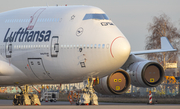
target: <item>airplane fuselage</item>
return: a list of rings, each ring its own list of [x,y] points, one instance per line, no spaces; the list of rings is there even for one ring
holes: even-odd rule
[[[10,67],[15,72],[8,73],[4,73],[0,71],[0,85],[24,84],[63,83],[70,83],[83,81],[85,79],[89,76],[94,77],[103,77],[112,73],[122,66],[128,58],[130,53],[130,47],[129,43],[125,37],[121,32],[115,25],[106,15],[101,9],[95,7],[87,6],[57,6],[55,7],[36,7],[19,9],[6,12],[0,14],[0,39],[1,37],[0,44],[1,63]]]

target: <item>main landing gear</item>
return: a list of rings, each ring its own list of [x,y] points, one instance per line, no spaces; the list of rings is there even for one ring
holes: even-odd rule
[[[20,94],[16,94],[14,97],[13,101],[13,105],[41,105],[41,104],[37,95],[35,94],[28,94],[29,86],[28,85],[24,85],[24,89],[22,89],[23,88],[19,86],[20,90],[21,89],[21,93]]]

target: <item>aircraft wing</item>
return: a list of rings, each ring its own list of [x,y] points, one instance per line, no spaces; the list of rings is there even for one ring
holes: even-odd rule
[[[131,54],[137,55],[146,54],[153,53],[157,53],[160,52],[158,53],[162,52],[175,51],[176,51],[178,50],[173,48],[173,47],[167,38],[168,37],[161,37],[161,49],[148,50],[142,51],[131,52]]]
[[[1,56],[3,55],[0,55],[0,80],[1,84],[0,86],[1,86],[5,85],[3,86],[14,85],[18,85],[19,83],[24,84],[25,82],[26,79],[27,81],[27,76],[18,68],[11,63],[6,60],[4,60],[6,59]]]

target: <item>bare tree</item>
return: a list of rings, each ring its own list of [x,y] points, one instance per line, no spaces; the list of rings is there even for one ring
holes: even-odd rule
[[[157,53],[147,54],[146,57],[147,58],[151,60],[156,60],[166,69],[165,63],[170,62],[170,63],[175,62],[178,60],[178,51],[180,40],[180,34],[178,32],[177,28],[173,26],[174,25],[170,22],[170,18],[165,14],[163,14],[158,17],[155,16],[153,19],[153,23],[150,23],[148,27],[148,31],[150,34],[146,39],[146,44],[145,48],[146,50],[153,49],[160,49],[161,47],[160,37],[164,36],[168,38],[173,47],[177,49],[177,52],[171,52]]]

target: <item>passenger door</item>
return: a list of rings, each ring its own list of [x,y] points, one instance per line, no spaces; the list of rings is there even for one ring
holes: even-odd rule
[[[57,57],[58,56],[59,48],[59,40],[58,42],[59,38],[58,36],[53,36],[51,41],[51,45],[50,49],[51,53],[51,57]]]
[[[12,42],[10,36],[8,39],[8,42],[5,43],[5,52],[6,58],[11,58],[12,50]]]

